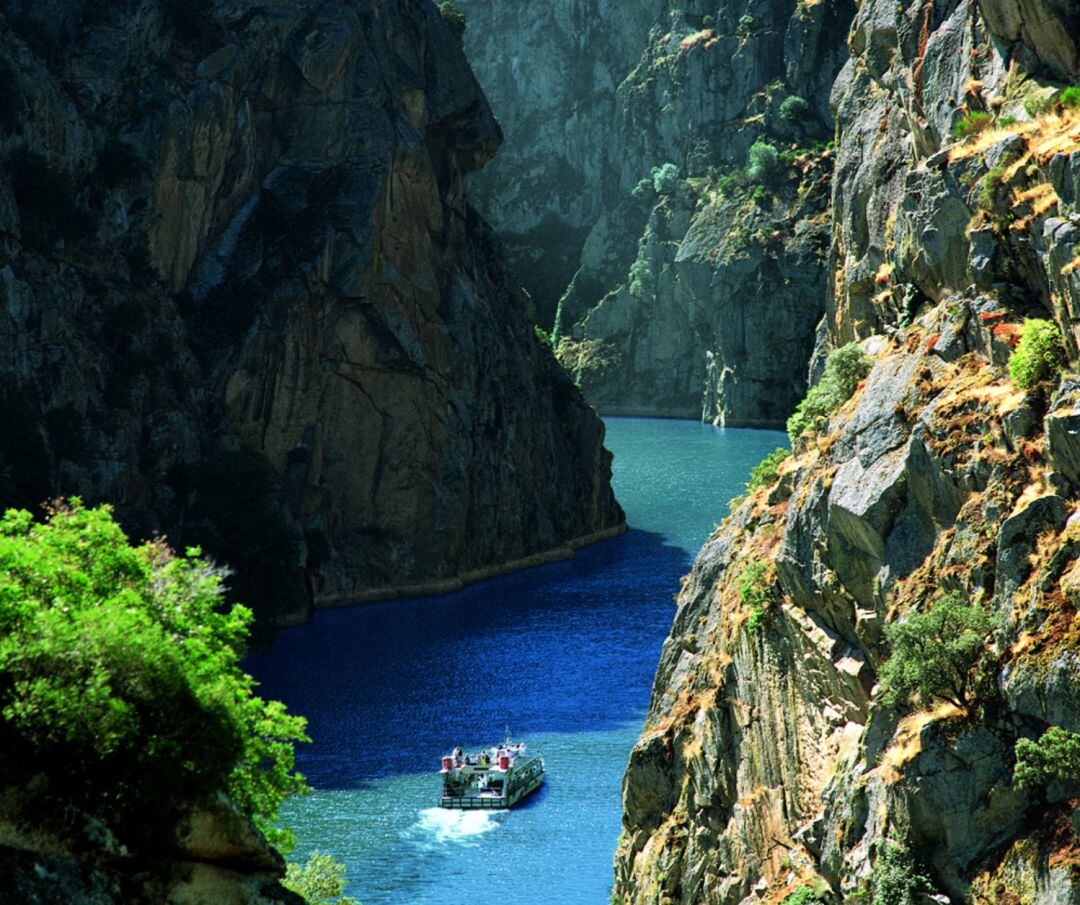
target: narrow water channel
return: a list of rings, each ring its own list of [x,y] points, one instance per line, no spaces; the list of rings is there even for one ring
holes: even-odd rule
[[[688,421],[607,418],[608,446],[615,454],[615,488],[632,528],[627,535],[581,551],[575,559],[488,581],[452,596],[402,601],[320,613],[311,624],[283,632],[271,648],[250,656],[249,667],[262,683],[262,693],[307,716],[312,743],[301,752],[300,767],[316,791],[287,805],[284,817],[300,838],[296,859],[317,848],[346,862],[351,893],[365,905],[511,902],[515,905],[603,905],[608,901],[612,858],[620,828],[620,783],[628,754],[641,727],[659,651],[674,614],[673,596],[695,553],[745,482],[750,468],[787,438],[779,432],[724,430]],[[455,745],[480,746],[500,740],[505,726],[546,757],[548,772],[545,787],[519,808],[500,814],[445,812],[433,806],[439,790],[439,756]]]

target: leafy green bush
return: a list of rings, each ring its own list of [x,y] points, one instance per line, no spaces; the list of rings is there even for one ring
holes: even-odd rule
[[[638,259],[630,266],[629,277],[628,290],[630,294],[638,298],[644,298],[646,294],[646,283],[651,282],[653,278],[653,273],[650,266],[646,260]]]
[[[304,720],[287,714],[283,706],[254,696],[254,681],[241,670],[240,659],[252,615],[242,606],[225,606],[221,571],[203,560],[198,549],[176,557],[162,542],[131,546],[108,507],[88,509],[75,499],[69,506],[52,510],[44,523],[35,523],[26,511],[10,510],[0,520],[0,739],[4,752],[0,776],[5,783],[24,783],[48,764],[49,789],[104,821],[131,847],[150,846],[167,841],[186,805],[225,789],[239,808],[277,843],[285,837],[273,824],[284,796],[304,789],[303,778],[294,772],[294,742],[304,739]]]
[[[779,153],[774,146],[766,142],[759,140],[752,145],[749,151],[747,175],[752,182],[767,184],[778,178],[781,168]]]
[[[736,174],[729,174],[719,179],[717,183],[717,189],[723,196],[728,196],[738,187],[740,180]]]
[[[998,118],[997,124],[1002,127],[1009,127],[1015,125],[1017,122],[1017,117],[1010,115],[1005,115]]]
[[[791,454],[789,449],[778,448],[750,470],[750,478],[746,485],[749,493],[774,484],[778,480],[780,466]]]
[[[438,4],[438,9],[443,21],[447,27],[459,40],[463,38],[467,25],[465,15],[456,6],[453,0],[444,0]]]
[[[638,199],[644,198],[654,193],[653,180],[649,177],[645,177],[640,180],[631,191],[631,196]]]
[[[302,867],[295,863],[289,863],[282,885],[303,897],[309,905],[361,905],[357,899],[343,895],[346,884],[344,865],[329,855],[322,855],[316,850]]]
[[[966,709],[971,702],[972,673],[985,651],[991,635],[997,627],[997,620],[977,605],[967,604],[959,593],[953,592],[941,598],[928,612],[915,614],[904,621],[887,626],[884,633],[892,651],[880,674],[886,690],[884,701],[891,706],[906,706],[917,696],[922,706],[928,706],[932,700],[939,699]]]
[[[923,893],[930,891],[932,886],[927,878],[918,872],[913,855],[907,845],[888,839],[879,846],[878,855],[872,871],[871,886],[873,893],[873,905],[920,905]]]
[[[964,139],[978,133],[991,126],[993,122],[993,118],[992,114],[981,111],[976,111],[970,113],[954,126],[954,136],[959,139]]]
[[[782,119],[791,122],[800,122],[806,120],[811,114],[811,109],[809,103],[803,98],[796,95],[792,95],[785,99],[781,104],[779,110],[779,114]]]
[[[1071,110],[1080,109],[1080,86],[1071,86],[1063,91],[1059,100],[1063,108]]]
[[[1051,727],[1038,741],[1019,739],[1015,745],[1016,759],[1014,781],[1018,789],[1030,790],[1044,787],[1054,781],[1080,783],[1080,734],[1073,733],[1059,727]]]
[[[749,612],[747,627],[752,632],[758,632],[764,627],[768,610],[773,600],[772,590],[768,582],[768,567],[766,563],[758,561],[746,566],[738,577],[737,582],[741,603]]]
[[[1054,103],[1052,95],[1046,94],[1032,95],[1027,98],[1024,103],[1024,107],[1025,111],[1031,118],[1036,119],[1048,113],[1053,109]]]
[[[787,431],[792,441],[808,431],[819,430],[829,416],[853,395],[859,384],[870,372],[871,361],[856,344],[852,343],[834,350],[829,354],[823,376],[819,383],[810,389],[787,422]]]
[[[654,189],[659,195],[669,195],[674,193],[678,187],[680,172],[678,166],[669,162],[652,169],[651,176]]]
[[[764,207],[768,203],[770,196],[768,189],[763,185],[756,185],[751,194],[751,200],[760,207]]]
[[[550,351],[553,351],[554,345],[552,339],[552,335],[538,325],[534,325],[534,331],[537,338],[542,345]]]
[[[812,886],[806,885],[802,885],[783,899],[781,905],[814,905],[823,901],[822,899]]]
[[[1055,323],[1044,319],[1026,319],[1023,325],[1019,342],[1009,358],[1008,366],[1011,379],[1019,389],[1027,390],[1044,381],[1057,377],[1065,366],[1065,351],[1060,332]]]
[[[978,205],[980,209],[987,211],[993,210],[996,200],[998,190],[1002,183],[1007,167],[1003,164],[999,164],[990,169],[981,185],[978,196]]]

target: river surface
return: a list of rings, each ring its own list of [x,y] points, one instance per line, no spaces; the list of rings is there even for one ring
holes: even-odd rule
[[[620,785],[628,754],[641,728],[662,641],[670,628],[679,580],[755,464],[787,438],[779,432],[720,429],[688,421],[609,417],[607,446],[615,453],[614,483],[632,529],[624,536],[582,550],[574,559],[490,580],[450,596],[398,601],[319,613],[311,624],[281,632],[273,646],[250,656],[247,667],[262,683],[261,693],[308,717],[312,743],[300,750],[299,765],[315,792],[287,803],[282,818],[298,835],[297,861],[316,848],[345,862],[350,892],[365,905],[469,905],[496,902],[517,905],[606,905],[612,880],[612,859],[620,829]],[[547,781],[540,791],[510,813],[462,813],[437,809],[439,757],[457,744],[477,747],[501,741],[505,727],[546,758]]]

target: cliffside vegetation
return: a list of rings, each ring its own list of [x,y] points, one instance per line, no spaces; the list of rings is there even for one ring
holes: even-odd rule
[[[614,895],[626,904],[802,902],[922,903],[932,901],[1027,904],[1075,901],[1080,893],[1080,771],[1075,750],[1080,724],[1077,510],[1080,506],[1078,292],[1080,144],[1075,107],[1080,69],[1077,13],[1056,3],[866,1],[850,12],[849,55],[833,86],[828,271],[814,353],[808,357],[811,388],[788,421],[792,451],[763,461],[729,516],[706,543],[680,593],[678,612],[661,658],[647,722],[627,770]],[[754,151],[744,170],[758,179],[747,200],[768,205],[769,174],[785,164],[782,143],[749,127],[742,138]],[[738,194],[738,184],[724,180],[716,189]]]
[[[76,500],[50,507],[44,521],[35,522],[29,512],[9,509],[0,520],[0,735],[3,741],[2,794],[3,859],[21,845],[79,859],[75,874],[98,872],[101,885],[121,890],[133,902],[176,893],[185,881],[164,868],[172,862],[224,859],[265,872],[269,883],[284,870],[262,838],[288,851],[292,834],[277,825],[278,809],[285,796],[305,791],[304,778],[294,771],[294,744],[306,740],[303,718],[289,715],[281,704],[260,699],[240,664],[251,621],[250,609],[225,602],[223,581],[228,573],[203,559],[196,548],[179,556],[162,541],[131,545],[106,506],[90,509]],[[74,883],[67,893],[73,902],[89,891]],[[157,862],[157,878],[139,876]]]

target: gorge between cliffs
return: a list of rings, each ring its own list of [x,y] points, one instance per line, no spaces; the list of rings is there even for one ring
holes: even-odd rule
[[[1062,0],[0,0],[0,903],[327,905],[500,901],[594,905],[1080,905],[1080,6]],[[509,812],[438,809],[440,757],[500,739],[507,730],[546,755],[545,785]]]

